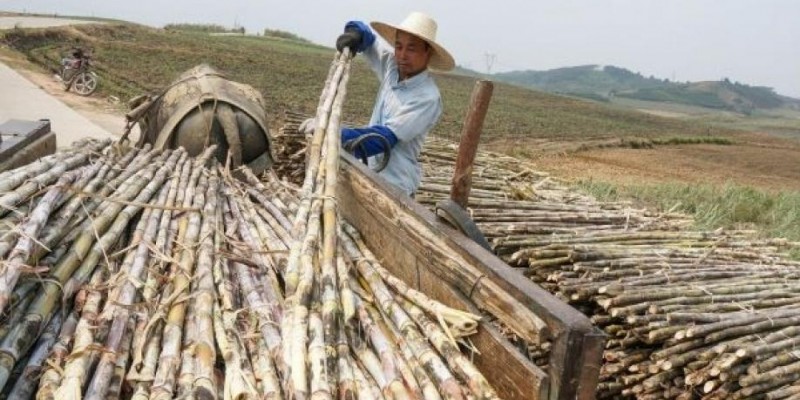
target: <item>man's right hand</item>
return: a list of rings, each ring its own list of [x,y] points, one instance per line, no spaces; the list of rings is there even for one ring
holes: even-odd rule
[[[356,28],[349,28],[337,38],[336,45],[337,50],[341,52],[346,48],[350,49],[351,54],[355,54],[360,46],[362,41],[362,35],[361,31]]]

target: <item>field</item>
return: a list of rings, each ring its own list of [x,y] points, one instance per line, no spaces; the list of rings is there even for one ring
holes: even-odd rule
[[[800,113],[787,111],[746,116],[691,107],[624,99],[603,103],[550,94],[497,83],[482,134],[481,148],[532,160],[537,168],[590,189],[599,187],[640,188],[650,185],[683,185],[687,187],[735,185],[742,188],[763,191],[767,196],[796,195],[800,187]],[[3,33],[1,40],[9,48],[22,54],[43,69],[54,68],[65,52],[75,44],[91,47],[103,83],[98,98],[120,98],[121,104],[137,94],[157,92],[183,71],[199,63],[208,63],[235,80],[252,85],[265,95],[271,124],[278,127],[285,109],[313,114],[333,52],[331,48],[288,39],[258,36],[210,36],[201,32],[155,29],[127,23],[111,23],[42,30],[17,29]],[[433,134],[453,138],[458,138],[475,78],[453,74],[435,74],[445,105],[445,113]],[[363,123],[368,120],[377,87],[376,80],[363,61],[357,61],[350,82],[344,120]],[[652,206],[668,207],[644,196],[642,190],[627,190],[629,198],[638,199]],[[722,226],[735,221],[719,221]]]

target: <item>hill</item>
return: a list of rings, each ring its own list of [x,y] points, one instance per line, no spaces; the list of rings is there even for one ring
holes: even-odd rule
[[[770,87],[752,86],[729,80],[679,83],[653,77],[647,77],[623,68],[612,66],[587,65],[581,66],[560,68],[543,71],[526,70],[492,74],[492,79],[555,93],[559,93],[605,101],[616,96],[641,100],[675,103],[731,111],[748,114],[756,110],[768,110],[782,107],[800,109],[800,100],[779,95]]]
[[[559,68],[543,71],[516,71],[492,74],[494,78],[501,81],[518,84],[550,92],[580,95],[596,95],[608,97],[617,92],[637,90],[643,88],[655,88],[668,86],[668,82],[657,79],[652,77],[648,78],[625,69],[612,66],[585,65],[581,66]]]
[[[332,49],[298,40],[268,36],[214,36],[191,30],[163,30],[123,22],[38,30],[16,29],[3,33],[2,40],[6,45],[23,53],[30,59],[46,68],[55,68],[66,50],[77,43],[93,49],[96,67],[102,79],[101,94],[112,95],[124,100],[145,92],[156,92],[173,80],[178,74],[199,63],[209,63],[233,79],[252,85],[264,94],[270,116],[275,119],[287,108],[313,114],[333,53]],[[534,152],[544,148],[563,150],[565,146],[582,146],[591,141],[651,140],[655,138],[704,136],[710,133],[707,127],[597,103],[532,90],[498,82],[485,123],[484,140],[488,147],[502,147],[511,143],[516,151]],[[475,79],[471,75],[453,74],[435,74],[445,105],[445,113],[433,134],[451,137],[458,137]],[[358,58],[351,76],[344,119],[360,123],[367,122],[377,88],[376,79],[363,60]],[[721,135],[729,131],[717,130]]]

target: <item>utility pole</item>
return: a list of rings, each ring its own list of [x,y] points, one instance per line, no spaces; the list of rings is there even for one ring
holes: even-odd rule
[[[486,73],[487,75],[491,75],[491,71],[494,63],[495,63],[496,59],[496,54],[495,54],[487,52],[485,53],[486,67]]]

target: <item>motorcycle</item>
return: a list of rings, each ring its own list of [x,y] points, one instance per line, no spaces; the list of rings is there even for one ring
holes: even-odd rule
[[[63,83],[65,92],[71,89],[76,93],[82,96],[88,96],[94,93],[98,87],[99,77],[95,72],[91,70],[91,59],[90,55],[83,53],[79,53],[67,58],[62,59],[58,74],[55,76]]]

